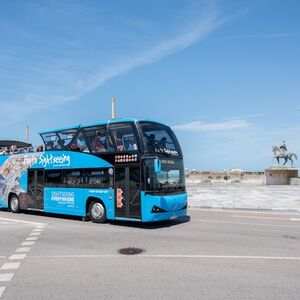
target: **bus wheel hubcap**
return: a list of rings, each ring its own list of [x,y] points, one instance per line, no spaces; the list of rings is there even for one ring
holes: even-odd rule
[[[13,210],[16,210],[18,206],[18,199],[14,198],[11,200],[11,206]]]
[[[92,208],[92,215],[95,219],[99,219],[103,216],[104,212],[104,207],[99,203],[95,203]]]

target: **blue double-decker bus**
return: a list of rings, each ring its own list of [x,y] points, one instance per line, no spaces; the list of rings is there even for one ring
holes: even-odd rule
[[[13,154],[4,154],[0,156],[0,207],[8,208],[11,212],[16,213],[22,210],[38,210],[50,213],[73,215],[88,218],[97,223],[101,223],[107,220],[127,220],[148,222],[173,219],[187,214],[187,196],[185,188],[185,178],[182,151],[175,135],[170,127],[160,123],[146,120],[126,119],[115,119],[110,121],[75,126],[46,131],[40,133],[44,143],[44,151],[35,151],[31,148],[15,150]]]

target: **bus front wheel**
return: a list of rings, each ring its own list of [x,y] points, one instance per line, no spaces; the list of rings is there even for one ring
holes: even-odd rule
[[[19,199],[16,195],[12,195],[10,199],[9,206],[10,211],[14,213],[19,213],[20,211],[20,206]]]
[[[89,208],[89,216],[92,222],[97,223],[104,223],[106,220],[106,211],[104,206],[102,203],[93,201],[90,205]]]

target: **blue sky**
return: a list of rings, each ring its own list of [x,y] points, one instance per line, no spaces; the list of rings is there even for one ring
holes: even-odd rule
[[[111,96],[117,98],[119,116],[156,119],[173,127],[183,147],[186,168],[221,170],[233,168],[260,170],[272,164],[271,147],[285,139],[289,150],[300,154],[300,2],[295,0],[227,1],[130,0],[126,1],[41,1],[5,0],[0,2],[0,126],[2,139],[24,139],[26,125],[30,126],[32,144],[41,143],[37,131],[77,124],[92,122],[109,118],[111,114]]]

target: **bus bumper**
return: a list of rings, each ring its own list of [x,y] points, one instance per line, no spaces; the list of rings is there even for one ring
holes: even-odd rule
[[[149,195],[142,192],[142,222],[154,222],[159,221],[176,219],[180,217],[186,216],[187,212],[187,193],[172,195],[157,196],[155,195]]]

